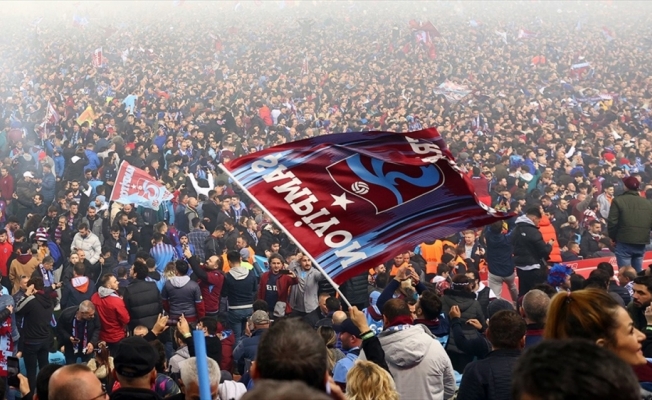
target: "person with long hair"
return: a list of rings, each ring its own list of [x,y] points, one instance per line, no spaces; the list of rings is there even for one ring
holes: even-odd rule
[[[565,339],[580,338],[589,340],[613,352],[621,359],[634,368],[644,391],[649,391],[652,386],[648,383],[652,381],[652,366],[643,355],[642,343],[646,336],[634,326],[632,319],[624,308],[619,305],[605,290],[593,289],[587,289],[557,294],[550,303],[544,330],[544,339]]]
[[[347,385],[346,398],[349,400],[398,400],[399,396],[392,378],[389,373],[377,365],[369,361],[358,360],[349,371],[347,374]]]
[[[329,370],[332,374],[333,369],[336,363],[341,359],[345,357],[344,353],[340,349],[336,348],[337,337],[335,332],[333,328],[328,326],[320,326],[317,330],[318,333],[324,341],[325,344],[328,349],[328,360]]]

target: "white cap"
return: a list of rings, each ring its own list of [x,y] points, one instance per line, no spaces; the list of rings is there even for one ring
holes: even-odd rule
[[[26,171],[25,173],[24,171],[23,177],[28,178],[34,178],[34,176],[31,171]]]

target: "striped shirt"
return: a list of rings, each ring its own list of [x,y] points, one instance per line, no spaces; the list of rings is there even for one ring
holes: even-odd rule
[[[163,242],[161,242],[152,247],[150,251],[150,255],[155,259],[156,265],[156,269],[162,274],[167,264],[168,263],[177,259],[176,251],[174,247]]]

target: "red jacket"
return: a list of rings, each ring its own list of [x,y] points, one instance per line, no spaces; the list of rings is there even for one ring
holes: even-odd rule
[[[7,241],[8,242],[0,243],[0,274],[3,276],[8,276],[9,267],[8,262],[10,258],[13,253],[13,245]]]
[[[286,316],[291,312],[288,299],[291,286],[298,284],[298,278],[294,277],[293,279],[290,275],[280,275],[277,280],[276,283],[278,294],[278,301],[286,302]],[[270,271],[264,273],[261,277],[259,288],[258,290],[257,299],[264,300],[265,298],[266,287],[268,282],[269,274],[272,272]],[[270,310],[273,310],[275,305],[269,303]]]
[[[101,323],[100,335],[99,336],[100,340],[109,343],[115,343],[126,337],[126,327],[130,320],[130,316],[121,297],[119,297],[116,292],[100,286],[98,293],[93,294],[90,301],[94,304]]]

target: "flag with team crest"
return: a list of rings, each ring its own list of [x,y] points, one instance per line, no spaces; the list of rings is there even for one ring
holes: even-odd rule
[[[357,132],[321,136],[277,146],[236,159],[220,166],[236,182],[268,210],[306,251],[312,255],[324,272],[338,284],[368,268],[379,265],[396,254],[426,241],[447,236],[465,229],[482,226],[509,217],[480,203],[468,178],[456,165],[453,157],[435,128],[406,133],[374,132]]]

